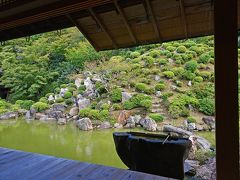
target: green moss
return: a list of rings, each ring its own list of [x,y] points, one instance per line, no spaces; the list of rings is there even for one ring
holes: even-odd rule
[[[73,95],[71,92],[67,91],[64,93],[64,98],[67,99],[71,98]]]
[[[167,71],[163,72],[163,75],[168,78],[170,79],[174,77],[176,75],[171,71]]]
[[[39,101],[44,103],[48,103],[48,99],[46,97],[42,97],[42,99],[41,97]]]
[[[149,114],[149,117],[158,122],[162,122],[164,119],[165,118],[161,115],[156,113],[151,113],[153,114]]]
[[[175,50],[179,53],[185,53],[187,50],[188,49],[184,46],[180,46]]]

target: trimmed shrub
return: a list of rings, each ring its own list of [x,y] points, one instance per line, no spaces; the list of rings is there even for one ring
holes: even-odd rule
[[[182,56],[179,54],[175,54],[171,57],[176,61],[182,61]]]
[[[183,78],[187,80],[193,80],[196,76],[196,74],[191,72],[192,71],[185,71],[183,75]]]
[[[176,75],[171,71],[164,71],[163,74],[164,76],[170,79],[174,77]]]
[[[196,119],[195,118],[190,116],[191,117],[187,117],[188,124],[189,123],[196,123]]]
[[[68,87],[68,91],[72,93],[77,90],[75,89],[77,88],[72,87]]]
[[[151,113],[153,114],[149,114],[149,117],[158,122],[162,122],[164,119],[165,118],[161,115],[156,113]]]
[[[164,50],[160,51],[161,56],[162,55],[166,55],[165,56],[169,53],[171,52],[167,50]]]
[[[199,83],[203,82],[203,78],[200,76],[196,76],[193,80],[194,82],[198,82]]]
[[[142,58],[145,62],[145,66],[150,67],[152,67],[154,63],[154,58],[153,58],[150,56],[145,56]]]
[[[41,112],[49,108],[49,105],[47,103],[41,102],[37,102],[32,105],[32,106],[37,112]]]
[[[134,59],[134,58],[138,58],[141,54],[139,52],[135,51],[136,52],[131,52],[130,55],[130,57]]]
[[[207,53],[203,53],[205,54],[200,55],[198,62],[206,64],[209,63],[211,56]]]
[[[129,109],[127,110],[132,109],[138,107],[143,107],[147,109],[151,107],[152,105],[152,100],[151,102],[152,98],[151,97],[145,94],[137,94],[135,95],[130,99],[129,100],[124,102],[124,109]]]
[[[176,85],[179,87],[182,87],[183,85],[184,84],[180,81],[176,81]]]
[[[61,97],[57,98],[55,101],[57,102],[55,103],[60,103],[64,102],[64,99]]]
[[[200,75],[203,79],[208,80],[211,78],[211,73],[207,71],[200,71],[199,73],[199,77]]]
[[[214,115],[215,110],[215,106],[214,99],[206,98],[204,98],[200,100],[199,103],[199,111],[207,115]]]
[[[77,89],[77,86],[73,83],[69,83],[68,85],[69,87]]]
[[[155,88],[156,91],[160,91],[165,89],[165,84],[160,83],[156,85]]]
[[[63,84],[59,86],[62,88],[67,88],[67,84]]]
[[[137,83],[135,86],[136,90],[139,92],[146,92],[148,90],[148,86],[144,83]]]
[[[73,99],[71,98],[67,98],[69,99],[65,99],[65,104],[68,105],[72,105],[73,103]]]
[[[110,105],[106,103],[105,103],[101,105],[101,109],[104,110],[109,110],[110,109]]]
[[[149,55],[154,58],[156,58],[160,56],[160,51],[158,50],[153,50],[149,52]]]
[[[160,65],[165,65],[169,62],[167,61],[169,60],[161,58],[157,60],[157,63]]]
[[[61,90],[58,86],[55,90],[55,93],[58,94],[59,94]]]
[[[170,46],[166,47],[166,51],[167,50],[171,52],[175,51],[176,48],[173,46]]]
[[[112,102],[120,102],[122,99],[122,92],[120,88],[116,88],[112,89],[112,90],[110,94],[110,97]]]
[[[128,100],[129,101],[125,101],[124,104],[124,109],[125,109],[129,110],[134,108],[137,106],[133,103],[135,102],[132,102]]]
[[[175,75],[179,77],[182,77],[185,71],[184,68],[180,67],[174,67],[172,70]]]
[[[121,104],[113,104],[112,107],[114,110],[121,110],[123,108]]]
[[[179,53],[185,53],[187,50],[188,49],[184,46],[180,46],[175,50]]]
[[[20,108],[24,109],[29,110],[34,103],[34,101],[30,100],[18,100],[14,103],[20,106]]]
[[[41,97],[43,98],[40,98],[39,102],[48,103],[48,99],[45,97]]]
[[[110,116],[110,114],[108,110],[103,110],[99,112],[99,120],[104,121],[109,120]]]
[[[195,72],[198,67],[198,65],[197,61],[193,60],[190,60],[192,61],[187,61],[189,62],[185,63],[185,69],[188,71]]]
[[[142,107],[146,108],[148,111],[152,106],[152,101],[147,99],[140,101],[139,105]]]
[[[64,98],[67,99],[71,98],[73,95],[71,92],[67,91],[64,93]]]
[[[97,92],[101,95],[107,93],[107,91],[103,83],[99,82],[95,82],[97,83],[95,84]]]

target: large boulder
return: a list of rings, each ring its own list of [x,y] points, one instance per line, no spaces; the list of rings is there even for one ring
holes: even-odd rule
[[[65,117],[62,111],[56,111],[52,110],[54,111],[49,111],[48,113],[48,117],[50,118],[61,119],[59,118],[64,118]]]
[[[18,112],[7,112],[5,113],[0,115],[0,120],[3,120],[14,119],[18,117]]]
[[[35,115],[35,119],[40,120],[40,119],[43,120],[49,117],[43,113],[36,113]]]
[[[76,125],[80,130],[89,131],[87,130],[92,130],[93,128],[91,121],[89,118],[81,118],[83,119],[79,119],[76,123]]]
[[[145,130],[150,131],[156,131],[157,129],[157,123],[152,119],[148,117],[145,118],[140,120],[140,124]]]
[[[116,123],[114,124],[114,128],[119,129],[123,128],[122,124]]]
[[[75,84],[77,87],[78,89],[81,85],[81,83],[82,79],[78,78],[75,79]]]
[[[58,118],[57,124],[60,125],[65,125],[67,123],[67,119],[65,118],[60,118],[59,120]]]
[[[126,92],[122,92],[122,102],[124,102],[130,99],[132,96],[130,93]]]
[[[135,128],[135,117],[134,116],[130,116],[127,120],[127,122],[125,126],[123,127],[128,128]]]
[[[94,85],[91,80],[90,77],[88,77],[84,80],[84,84],[86,87],[86,91],[88,91],[93,92],[94,86]]]
[[[214,117],[208,116],[206,116],[202,118],[202,121],[206,124],[208,125],[210,130],[215,129],[215,121]]]
[[[103,121],[99,127],[101,129],[107,129],[111,128],[110,122],[106,121],[104,121],[104,123]]]
[[[122,111],[121,111],[118,117],[117,123],[118,121],[118,123],[124,125],[122,126],[126,125],[128,117],[130,116],[130,112],[129,114],[128,112],[124,110]]]
[[[212,180],[216,179],[216,158],[210,158],[207,163],[203,165],[198,168],[197,169],[197,177],[201,179],[208,180]]]
[[[89,106],[90,106],[90,100],[86,98],[85,98],[78,100],[78,102],[79,110],[83,109]]]
[[[66,109],[66,105],[62,104],[53,104],[52,108],[54,112],[55,111],[60,111],[64,112]]]
[[[70,109],[69,114],[69,115],[73,117],[74,116],[78,115],[79,111],[79,108],[78,107],[74,107]]]

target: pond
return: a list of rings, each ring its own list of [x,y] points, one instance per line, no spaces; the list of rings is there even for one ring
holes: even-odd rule
[[[23,120],[10,120],[6,121],[0,121],[0,147],[4,147],[9,148],[48,155],[82,161],[82,162],[86,162],[116,167],[121,168],[127,168],[121,161],[116,152],[112,135],[114,129],[101,130],[87,131],[81,131],[74,126],[74,124],[69,124],[65,126],[59,126],[55,124],[51,124],[37,121],[27,122]]]

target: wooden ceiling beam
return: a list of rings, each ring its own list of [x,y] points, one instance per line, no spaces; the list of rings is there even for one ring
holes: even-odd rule
[[[150,16],[151,20],[153,24],[154,30],[158,40],[161,42],[162,41],[162,37],[158,26],[156,18],[153,11],[152,6],[149,0],[145,0],[146,8],[144,4],[144,6],[146,10],[146,12],[148,12]]]
[[[114,0],[114,4],[122,19],[127,29],[130,36],[134,42],[136,44],[137,44],[137,40],[136,37],[133,32],[130,26],[126,16],[123,11],[121,7],[119,5],[117,0]]]
[[[73,25],[77,27],[80,32],[87,38],[90,43],[95,49],[97,51],[99,51],[99,48],[94,42],[84,29],[78,21],[69,14],[67,14],[66,17],[70,20]]]
[[[90,8],[88,9],[92,17],[100,27],[105,33],[109,39],[111,41],[114,48],[118,48],[117,44],[114,39],[111,35],[107,29],[107,28],[102,21],[98,15],[94,12],[92,8]]]
[[[181,14],[182,23],[184,28],[185,37],[188,38],[188,31],[186,17],[184,6],[184,0],[179,0],[179,2]]]

